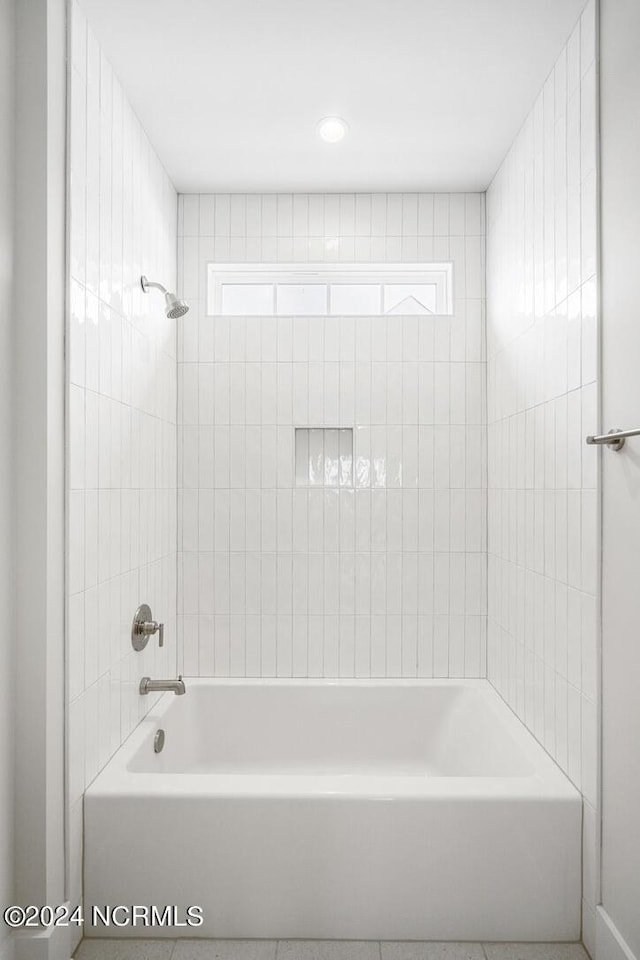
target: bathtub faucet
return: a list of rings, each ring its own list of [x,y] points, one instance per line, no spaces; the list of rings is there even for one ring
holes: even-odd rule
[[[182,695],[186,692],[185,683],[180,675],[176,680],[153,680],[149,677],[143,677],[140,682],[139,691],[140,695],[146,695],[153,692],[167,691],[171,691],[177,695]]]

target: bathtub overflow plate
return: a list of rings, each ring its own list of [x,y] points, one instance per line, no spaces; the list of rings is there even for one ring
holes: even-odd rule
[[[160,753],[164,747],[165,741],[165,734],[164,730],[160,728],[157,731],[154,737],[154,753]]]

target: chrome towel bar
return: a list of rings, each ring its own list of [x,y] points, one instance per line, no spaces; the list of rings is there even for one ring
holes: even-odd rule
[[[629,437],[640,436],[640,428],[636,429],[622,430],[613,429],[604,435],[590,435],[585,438],[588,445],[607,445],[611,450],[620,451],[623,447],[625,443],[625,439]]]

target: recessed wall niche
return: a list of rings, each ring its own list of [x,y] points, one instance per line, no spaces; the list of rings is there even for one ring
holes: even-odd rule
[[[353,487],[353,428],[295,428],[295,486],[348,487]]]

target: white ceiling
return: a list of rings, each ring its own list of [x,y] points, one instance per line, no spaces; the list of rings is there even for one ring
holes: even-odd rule
[[[584,6],[584,0],[192,0],[83,0],[83,5],[100,42],[177,189],[182,192],[475,190],[486,189]],[[340,115],[351,125],[348,138],[339,145],[326,145],[317,137],[316,124],[325,115]]]

